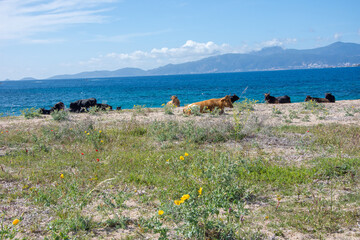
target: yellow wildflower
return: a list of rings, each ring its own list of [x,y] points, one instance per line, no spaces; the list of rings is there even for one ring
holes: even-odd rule
[[[266,221],[268,218],[269,220],[269,216],[265,216]]]
[[[277,195],[277,199],[279,202],[282,198],[280,195]]]
[[[87,135],[90,135],[90,133],[87,133]]]
[[[180,160],[184,160],[184,156],[180,156]]]
[[[174,200],[174,202],[176,205],[180,205],[181,203],[181,201],[179,200]]]
[[[163,103],[162,106],[165,106],[165,103]]]
[[[186,200],[190,198],[190,195],[188,194],[186,194],[182,196],[181,199],[182,200]]]
[[[163,210],[159,210],[158,213],[160,216],[164,214],[164,211]]]
[[[184,155],[185,157],[189,156],[189,155],[186,151]]]
[[[84,133],[87,133],[87,131],[84,131]]]
[[[99,130],[99,134],[100,133],[103,131]]]
[[[199,197],[202,193],[202,187],[200,187],[198,191],[199,195]]]
[[[100,142],[103,143],[105,141],[101,140]]]
[[[169,162],[170,159],[167,159],[166,162]]]
[[[62,174],[61,173],[60,178],[64,178],[64,174]]]
[[[15,219],[12,224],[15,225],[16,225],[21,221],[19,219]]]

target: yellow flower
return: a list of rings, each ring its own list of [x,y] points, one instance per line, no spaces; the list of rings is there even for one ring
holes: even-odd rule
[[[15,225],[16,225],[21,221],[19,219],[15,219],[12,224]]]
[[[164,211],[163,210],[159,210],[158,213],[160,216],[164,214]]]
[[[105,141],[101,140],[100,142],[103,143]]]
[[[180,205],[181,203],[182,202],[178,200],[174,200],[174,202],[176,205]]]
[[[184,160],[184,156],[180,156],[180,160]]]
[[[64,174],[62,174],[61,173],[60,178],[64,178]]]
[[[184,155],[185,157],[189,156],[189,155],[186,151]]]
[[[169,162],[170,159],[167,159],[166,162]]]
[[[202,193],[202,187],[200,187],[198,191],[199,195],[203,194]]]
[[[84,133],[87,133],[87,131],[84,131]]]
[[[269,216],[265,216],[266,221],[268,218],[269,220]]]
[[[163,103],[162,106],[165,106],[165,103]]]
[[[190,195],[188,194],[186,194],[182,196],[181,199],[182,200],[186,200],[190,198]]]
[[[90,133],[87,133],[87,135],[90,135]]]
[[[277,195],[277,199],[279,202],[282,198],[280,195]]]
[[[182,199],[180,200],[179,201],[180,205],[181,204],[185,202],[185,201],[186,200]]]
[[[100,133],[103,131],[99,130],[99,134]]]

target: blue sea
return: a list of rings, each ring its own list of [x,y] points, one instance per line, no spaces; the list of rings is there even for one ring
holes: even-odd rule
[[[355,68],[340,68],[297,70],[271,71],[231,73],[182,75],[131,77],[84,79],[56,80],[0,81],[0,112],[4,115],[21,115],[20,110],[27,108],[49,108],[59,101],[63,102],[68,109],[70,103],[79,99],[96,98],[99,103],[106,103],[114,107],[120,106],[124,109],[129,109],[136,105],[145,105],[145,107],[159,107],[170,100],[171,95],[177,95],[182,105],[212,98],[219,98],[229,94],[235,94],[239,96],[264,102],[264,93],[270,92],[272,96],[289,95],[292,102],[303,102],[307,94],[316,97],[324,97],[325,92],[330,92],[339,100],[360,99],[360,67]]]

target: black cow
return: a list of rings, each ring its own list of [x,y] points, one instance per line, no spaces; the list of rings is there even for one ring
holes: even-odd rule
[[[55,104],[54,107],[51,108],[53,111],[58,110],[56,111],[65,110],[65,106],[63,102],[59,102]]]
[[[329,100],[331,102],[335,102],[335,97],[330,93],[325,93],[325,98]]]
[[[118,111],[122,110],[121,107],[122,106],[119,106],[115,109]]]
[[[111,106],[107,104],[96,104],[96,105],[99,109],[104,111],[107,110],[112,110],[112,106]]]
[[[52,109],[48,110],[44,108],[40,108],[40,112],[39,110],[40,114],[46,115],[50,115],[53,111]]]
[[[40,114],[48,115],[55,111],[56,109],[57,111],[64,110],[65,108],[65,106],[63,102],[59,102],[57,103],[52,107],[50,108],[52,109],[48,110],[44,108],[40,108]]]
[[[278,97],[276,97],[270,96],[270,93],[266,93],[264,94],[265,98],[265,101],[268,103],[273,104],[290,103],[291,103],[290,98],[290,97],[286,95]]]
[[[73,112],[78,112],[76,113],[88,111],[88,108],[93,107],[97,105],[97,100],[94,98],[90,98],[88,99],[84,99],[78,100],[74,102],[70,103],[70,111]]]
[[[236,94],[232,94],[234,95],[230,96],[230,99],[232,103],[233,103],[238,100],[240,99]]]

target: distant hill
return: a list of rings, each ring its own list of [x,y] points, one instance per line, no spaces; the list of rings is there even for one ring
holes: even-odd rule
[[[300,69],[357,66],[360,64],[360,44],[337,42],[327,46],[313,49],[302,50],[290,49],[284,49],[280,47],[271,47],[245,54],[226,54],[205,58],[201,60],[179,64],[170,64],[157,68],[146,71],[138,68],[125,68],[114,71],[103,71],[85,72],[72,75],[58,75],[50,78],[53,79],[85,78],[115,77],[134,76],[161,75],[192,74],[209,73],[232,72],[257,71],[272,70]]]
[[[101,71],[97,71],[83,72],[76,74],[57,75],[50,78],[48,79],[68,79],[89,78],[93,78],[112,77],[133,76],[140,76],[147,75],[147,71],[137,68],[122,68],[124,69],[120,69],[113,71],[107,71],[105,70]]]

